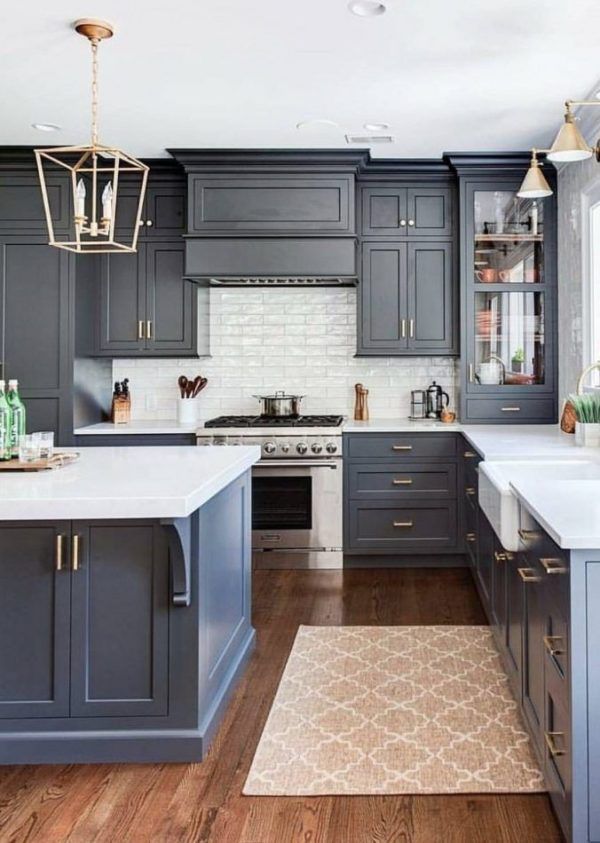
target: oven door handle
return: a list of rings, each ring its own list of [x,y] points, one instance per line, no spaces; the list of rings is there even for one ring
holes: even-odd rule
[[[326,468],[337,469],[342,460],[334,460],[310,461],[299,459],[297,460],[270,460],[260,461],[254,465],[254,468],[315,468]]]

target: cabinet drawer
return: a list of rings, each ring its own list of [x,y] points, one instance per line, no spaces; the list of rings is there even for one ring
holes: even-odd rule
[[[456,456],[456,437],[452,434],[399,434],[358,434],[348,436],[348,445],[346,452],[349,458],[390,459],[397,460],[424,459],[445,457],[452,458]]]
[[[467,400],[467,421],[489,421],[514,424],[524,421],[529,422],[551,422],[556,420],[556,404],[553,398],[522,398],[518,396],[508,396],[501,398],[474,398]]]
[[[393,463],[385,463],[370,465],[362,463],[350,464],[348,470],[348,495],[355,499],[371,500],[404,498],[409,497],[416,500],[435,497],[456,498],[456,466],[451,464],[434,464],[424,465],[420,463],[407,462],[402,464],[401,469]]]
[[[544,533],[539,560],[545,572],[544,577],[545,586],[548,597],[548,601],[552,606],[553,611],[558,611],[568,618],[570,610],[570,578],[569,574],[570,566],[568,554],[557,545],[548,535]]]
[[[431,550],[456,546],[456,502],[434,504],[413,502],[394,506],[388,504],[364,503],[352,501],[349,504],[350,530],[350,543],[352,548],[387,549]]]
[[[561,700],[566,707],[568,703],[568,675],[569,653],[569,626],[562,612],[549,601],[546,610],[544,622],[544,646],[546,667],[545,668],[547,680],[549,673],[555,673],[561,681]]]
[[[550,795],[563,825],[568,814],[566,796],[570,793],[571,785],[571,731],[569,711],[567,701],[563,696],[562,681],[555,672],[550,671],[546,677],[545,690],[544,758],[546,778]]]

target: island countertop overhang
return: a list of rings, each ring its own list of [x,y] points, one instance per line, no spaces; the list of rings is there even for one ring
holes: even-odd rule
[[[260,448],[243,446],[210,448],[187,446],[149,446],[145,447],[93,447],[81,449],[79,461],[60,469],[43,472],[3,473],[0,482],[0,521],[174,518],[185,518],[248,470],[260,459]]]

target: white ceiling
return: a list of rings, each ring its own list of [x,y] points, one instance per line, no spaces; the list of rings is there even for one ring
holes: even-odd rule
[[[387,0],[387,13],[370,19],[349,14],[346,0],[135,0],[103,0],[94,7],[86,0],[24,0],[3,4],[0,56],[0,144],[54,145],[87,142],[89,135],[89,45],[69,27],[77,17],[96,16],[113,21],[117,35],[100,47],[100,138],[139,156],[163,156],[167,147],[345,147],[345,131],[364,133],[364,122],[388,122],[396,143],[374,147],[373,155],[384,157],[437,157],[445,150],[507,150],[547,144],[561,120],[563,99],[586,96],[599,78],[600,1],[591,0]],[[297,129],[296,122],[313,118],[330,119],[340,126]],[[29,128],[32,122],[51,122],[63,127],[60,133],[44,134]]]

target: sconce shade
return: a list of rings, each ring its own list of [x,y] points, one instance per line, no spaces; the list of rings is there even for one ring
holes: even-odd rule
[[[565,115],[565,121],[559,130],[557,135],[547,155],[548,160],[559,162],[571,162],[584,160],[592,156],[593,151],[586,142],[581,133],[574,122],[571,112],[568,109]]]
[[[552,195],[553,192],[548,183],[535,156],[531,159],[531,164],[521,185],[517,193],[520,198],[532,198],[530,199],[543,198]]]

